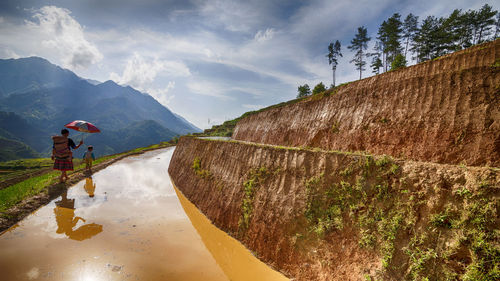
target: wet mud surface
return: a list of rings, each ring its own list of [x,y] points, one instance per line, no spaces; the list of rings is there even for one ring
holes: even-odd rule
[[[229,280],[205,245],[183,209],[168,176],[167,170],[174,148],[170,148],[146,153],[142,155],[127,158],[79,182],[62,195],[26,218],[21,222],[0,235],[0,280]]]

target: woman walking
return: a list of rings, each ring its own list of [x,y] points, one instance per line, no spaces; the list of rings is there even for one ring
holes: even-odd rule
[[[53,136],[52,138],[54,142],[52,153],[52,160],[55,160],[53,168],[55,170],[59,170],[62,172],[59,181],[60,183],[65,182],[68,178],[66,172],[73,170],[72,154],[71,149],[78,149],[83,143],[83,139],[77,146],[72,139],[68,138],[69,132],[66,128],[61,131],[61,136]]]

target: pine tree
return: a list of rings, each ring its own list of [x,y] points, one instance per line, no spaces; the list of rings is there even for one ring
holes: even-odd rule
[[[395,12],[387,21],[385,28],[387,39],[386,43],[385,48],[387,55],[387,61],[390,65],[395,58],[395,57],[402,52],[400,41],[403,32],[402,23],[400,19],[400,14]]]
[[[338,57],[342,57],[341,50],[341,44],[337,39],[335,43],[336,44],[330,43],[328,47],[329,52],[327,56],[329,60],[329,64],[332,65],[333,76],[333,80],[332,87],[335,87],[335,76],[336,68],[338,64]]]
[[[409,14],[408,14],[403,23],[403,37],[405,40],[405,48],[404,55],[405,59],[407,58],[407,54],[410,43],[411,41],[412,43],[414,39],[417,31],[418,31],[418,16],[416,16],[411,13]]]
[[[386,30],[387,28],[387,23],[388,22],[384,21],[383,22],[379,28],[377,35],[377,38],[379,42],[379,49],[382,55],[383,68],[384,71],[387,71],[387,58],[386,47],[388,38]]]
[[[439,19],[433,16],[429,16],[424,19],[421,26],[416,34],[412,48],[417,54],[417,62],[421,62],[426,60],[431,59],[435,52],[437,47],[437,38],[439,31]]]
[[[484,4],[477,14],[477,39],[476,43],[479,44],[485,41],[485,37],[486,38],[490,35],[490,31],[492,27],[495,23],[495,19],[494,18],[497,13],[497,11],[493,10],[492,7],[487,4]]]
[[[456,33],[458,38],[456,43],[460,50],[472,46],[473,42],[473,25],[472,23],[475,16],[475,12],[470,10],[464,13],[461,13],[459,20],[455,29],[455,33]]]
[[[372,60],[370,66],[372,69],[372,73],[377,74],[381,73],[380,72],[380,68],[384,66],[381,58],[383,55],[383,51],[382,44],[380,41],[376,41],[374,48],[374,52],[373,53],[369,53],[365,54],[369,57],[372,57]]]
[[[298,87],[298,93],[297,98],[305,97],[311,95],[311,91],[309,86],[308,84],[304,84],[304,85]]]
[[[384,66],[383,65],[381,58],[380,60],[380,56],[374,56],[372,59],[371,65],[370,66],[372,69],[372,73],[377,74],[381,73],[380,72],[380,68]]]
[[[317,84],[314,88],[312,92],[312,95],[315,95],[323,92],[327,90],[326,89],[325,85],[321,82]]]
[[[496,21],[495,25],[496,29],[495,27],[495,33],[493,39],[493,40],[497,39],[500,35],[500,13],[497,13]]]
[[[351,41],[351,45],[347,47],[349,49],[356,52],[354,57],[350,62],[354,62],[356,69],[360,71],[360,80],[362,76],[362,71],[366,69],[363,67],[367,64],[366,63],[364,59],[365,55],[363,51],[367,49],[367,45],[371,38],[367,36],[367,29],[363,26],[358,28],[358,32],[355,36]]]
[[[462,17],[461,10],[456,9],[446,18],[439,18],[439,27],[437,30],[436,38],[437,42],[436,52],[435,56],[440,56],[450,52],[456,51],[462,48],[459,43],[462,35],[461,32],[463,32],[462,27],[461,29]]]

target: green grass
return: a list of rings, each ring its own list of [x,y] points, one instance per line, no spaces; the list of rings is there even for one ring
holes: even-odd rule
[[[33,159],[23,159],[6,161],[4,162],[0,162],[0,169],[10,169],[14,170],[23,169],[28,169],[41,168],[48,167],[52,166],[53,162],[50,158],[35,158]]]
[[[21,176],[27,173],[31,173],[39,171],[44,169],[51,168],[54,162],[49,158],[36,158],[34,159],[23,159],[0,162],[0,182],[4,181]]]
[[[193,161],[192,169],[193,169],[196,175],[202,178],[208,179],[212,176],[209,170],[205,169],[202,169],[201,164],[201,160],[199,157],[195,157],[195,158]]]
[[[1,190],[0,191],[0,213],[4,212],[8,209],[21,201],[26,198],[37,194],[44,190],[47,186],[56,182],[59,175],[59,172],[54,171],[43,175],[31,178]]]
[[[266,178],[271,174],[266,167],[259,167],[261,168],[251,170],[248,175],[246,180],[243,184],[243,188],[244,194],[241,205],[241,215],[238,224],[239,229],[240,233],[244,233],[248,229],[253,211],[253,203],[257,190],[262,184]]]

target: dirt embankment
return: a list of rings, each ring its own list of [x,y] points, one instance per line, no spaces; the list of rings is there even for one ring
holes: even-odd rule
[[[326,150],[365,151],[376,154],[387,154],[395,157],[415,160],[481,166],[488,165],[500,168],[500,40],[485,44],[400,70],[386,73],[342,86],[328,96],[318,95],[294,104],[261,112],[245,118],[238,122],[233,135],[234,139],[261,143],[290,146],[319,147]]]
[[[296,280],[397,280],[453,280],[457,278],[468,280],[493,280],[499,256],[500,173],[498,169],[459,166],[398,160],[385,157],[289,148],[225,141],[206,140],[183,137],[178,144],[169,167],[169,173],[176,186],[217,226],[240,240],[262,260]]]

